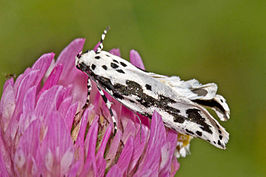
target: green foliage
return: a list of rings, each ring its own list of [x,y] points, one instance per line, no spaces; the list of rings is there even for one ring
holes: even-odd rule
[[[120,48],[125,59],[129,57],[128,51],[133,48],[139,51],[142,56],[147,69],[158,73],[170,75],[179,75],[182,79],[198,78],[203,83],[212,81],[218,83],[220,87],[219,92],[226,97],[232,111],[230,121],[223,123],[231,135],[227,151],[219,150],[200,140],[192,140],[192,155],[185,159],[181,159],[181,168],[177,175],[182,177],[189,176],[219,177],[230,176],[262,176],[266,174],[265,168],[266,164],[265,118],[266,58],[266,1],[228,0],[203,1],[177,0],[162,1],[120,0],[115,2],[106,0],[96,1],[90,1],[82,0],[78,1],[68,0],[49,1],[33,0],[1,0],[0,12],[0,63],[1,87],[4,82],[6,74],[18,74],[33,63],[41,54],[53,51],[57,54],[73,39],[79,37],[86,38],[85,49],[91,48],[97,43],[104,28],[108,25],[112,27],[105,41],[105,49]]]

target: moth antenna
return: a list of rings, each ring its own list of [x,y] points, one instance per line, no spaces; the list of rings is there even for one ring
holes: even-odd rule
[[[103,42],[108,31],[109,31],[110,27],[111,26],[107,26],[102,35],[101,38],[100,42],[96,50],[96,53],[99,53],[103,48]]]

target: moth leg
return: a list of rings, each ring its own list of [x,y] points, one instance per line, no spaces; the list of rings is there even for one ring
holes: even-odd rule
[[[74,123],[74,125],[76,125],[80,122],[81,118],[82,117],[85,110],[88,106],[89,104],[90,96],[91,88],[92,90],[91,82],[90,78],[88,78],[87,83],[87,97],[86,102],[83,106],[82,109],[75,114]]]
[[[97,49],[96,48],[96,53],[99,53],[103,48],[103,42],[107,33],[110,28],[108,25],[107,27],[104,31],[101,37],[100,43]]]
[[[111,103],[104,94],[103,90],[99,87],[97,86],[98,89],[100,94],[102,97],[109,111],[113,122],[114,128],[114,135],[116,134],[117,130],[117,123],[115,118],[113,114],[113,112],[111,108]]]
[[[83,107],[82,109],[86,109],[88,107],[90,99],[90,94],[92,87],[90,78],[88,78],[87,83],[87,97],[86,102]]]

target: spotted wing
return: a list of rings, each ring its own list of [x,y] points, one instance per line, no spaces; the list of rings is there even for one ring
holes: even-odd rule
[[[151,76],[156,79],[172,88],[173,90],[196,103],[200,104],[200,105],[209,107],[214,110],[217,115],[220,119],[220,120],[225,121],[229,119],[230,117],[230,111],[229,107],[226,102],[225,98],[221,95],[217,94],[217,90],[218,88],[216,84],[214,83],[210,83],[202,85],[200,82],[195,79],[193,79],[186,81],[182,81],[179,77],[175,76],[171,76],[171,77],[150,73]]]

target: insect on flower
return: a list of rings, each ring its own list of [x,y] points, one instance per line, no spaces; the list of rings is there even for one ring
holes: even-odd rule
[[[219,118],[223,121],[229,120],[230,110],[223,96],[216,94],[218,88],[215,83],[210,83],[202,85],[198,81],[194,79],[186,81],[182,81],[179,77],[175,76],[170,77],[149,72],[137,67],[120,57],[103,50],[103,42],[106,34],[109,28],[107,28],[101,36],[101,40],[98,46],[95,50],[91,50],[78,54],[76,58],[76,67],[84,72],[89,76],[87,84],[88,92],[86,107],[89,103],[91,87],[91,80],[95,82],[100,93],[109,111],[113,121],[115,134],[117,128],[117,124],[111,107],[112,105],[105,95],[103,89],[115,99],[134,112],[145,116],[151,118],[154,111],[156,111],[160,114],[165,125],[166,126],[178,132],[200,138],[207,141],[216,147],[224,149],[229,138],[229,134],[211,115],[204,107],[207,106],[214,110]]]

